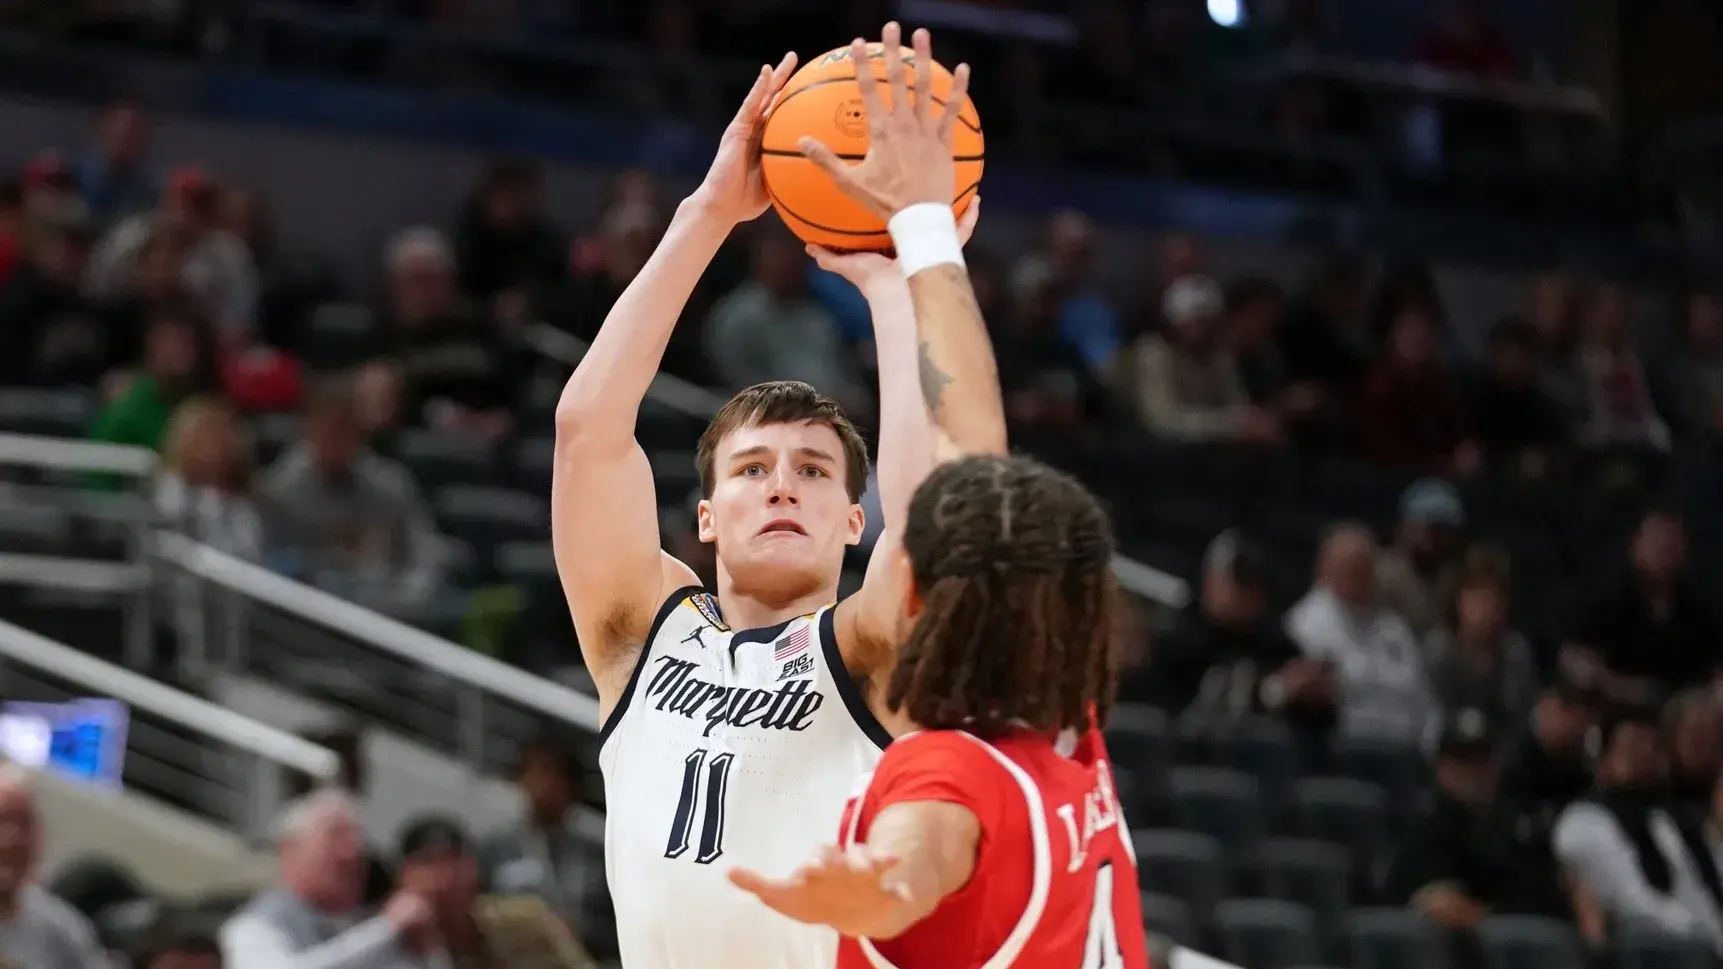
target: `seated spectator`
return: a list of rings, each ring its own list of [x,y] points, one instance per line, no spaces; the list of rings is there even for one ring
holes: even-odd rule
[[[1643,518],[1631,541],[1627,569],[1584,599],[1563,651],[1566,660],[1597,667],[1603,688],[1620,701],[1653,704],[1682,687],[1705,682],[1723,670],[1723,657],[1718,648],[1723,636],[1711,605],[1688,578],[1685,527],[1677,514],[1655,509]]]
[[[404,429],[403,400],[405,392],[404,382],[400,369],[380,359],[363,365],[355,371],[353,381],[355,404],[354,416],[364,444],[380,455],[393,455],[400,432]]]
[[[1681,307],[1682,313],[1677,332],[1681,354],[1677,375],[1681,400],[1681,430],[1690,434],[1703,433],[1723,403],[1723,294],[1709,287],[1694,287],[1686,294]]]
[[[1376,562],[1376,581],[1382,603],[1405,619],[1415,635],[1424,640],[1441,624],[1443,614],[1452,602],[1457,588],[1465,512],[1460,496],[1452,485],[1438,479],[1423,479],[1408,487],[1400,497],[1400,518],[1393,545],[1383,550]]]
[[[1443,626],[1431,632],[1426,642],[1433,688],[1445,709],[1476,708],[1511,736],[1520,734],[1537,700],[1539,685],[1536,659],[1528,639],[1508,625],[1511,578],[1506,556],[1493,549],[1478,547],[1468,552],[1458,571],[1456,588]]]
[[[35,881],[43,838],[32,777],[19,765],[0,765],[0,918],[6,927],[0,933],[0,964],[12,963],[22,969],[109,969],[109,964],[90,921]]]
[[[433,919],[428,943],[421,948],[423,963],[477,969],[513,969],[525,966],[554,966],[558,969],[597,969],[597,964],[572,932],[537,895],[480,895],[480,867],[462,827],[451,819],[429,816],[409,824],[401,839],[401,891],[423,891]]]
[[[133,445],[160,451],[171,413],[182,401],[215,388],[208,329],[189,307],[164,308],[149,323],[144,333],[142,371],[124,381],[123,389],[104,404],[90,433],[93,439],[109,443]]]
[[[1719,776],[1723,774],[1723,711],[1716,696],[1707,688],[1696,687],[1679,693],[1667,704],[1664,714],[1665,732],[1670,753],[1670,787],[1674,810],[1685,820],[1701,819],[1710,815]]]
[[[197,931],[170,931],[157,932],[131,959],[132,969],[223,969],[222,954],[218,941],[213,936]]]
[[[581,840],[575,830],[575,811],[581,799],[582,770],[565,745],[545,735],[521,746],[515,777],[526,810],[518,823],[489,835],[480,851],[483,879],[488,891],[504,894],[535,895],[568,924],[578,938],[588,939],[600,930],[609,913],[602,850]]]
[[[725,388],[735,389],[770,380],[802,379],[834,397],[854,416],[873,412],[871,393],[858,379],[856,367],[831,315],[807,294],[803,248],[781,228],[763,228],[753,244],[751,278],[718,300],[706,322],[705,342],[715,373]]]
[[[262,520],[250,497],[252,465],[250,450],[237,414],[219,399],[203,397],[183,401],[174,412],[165,435],[162,465],[154,486],[154,501],[158,516],[169,526],[202,543],[243,558],[259,560],[262,554]]]
[[[995,347],[1008,418],[1014,427],[1028,433],[1064,433],[1087,422],[1103,420],[1107,409],[1105,389],[1078,350],[1058,333],[1057,301],[1050,278],[1026,278],[1020,273],[1015,304],[1010,312],[993,318]]]
[[[1374,575],[1376,544],[1366,527],[1347,523],[1330,530],[1319,551],[1314,587],[1287,612],[1285,630],[1307,658],[1332,663],[1340,681],[1340,728],[1348,734],[1374,736],[1427,746],[1435,740],[1440,724],[1440,706],[1426,678],[1421,650],[1405,620],[1380,602]]]
[[[422,227],[402,231],[389,244],[384,258],[387,277],[386,301],[379,316],[382,324],[370,358],[400,367],[405,394],[404,410],[410,422],[491,444],[499,441],[513,429],[511,409],[519,388],[518,358],[499,328],[474,316],[462,304],[456,287],[453,251],[439,231]]]
[[[1473,928],[1490,915],[1517,914],[1564,918],[1567,913],[1548,839],[1515,823],[1514,812],[1499,798],[1500,742],[1484,712],[1471,707],[1456,711],[1444,730],[1435,755],[1435,802],[1409,827],[1410,837],[1399,847],[1387,870],[1387,893],[1439,925],[1454,929]]]
[[[1585,382],[1577,361],[1578,325],[1576,286],[1570,275],[1559,269],[1549,269],[1535,275],[1528,281],[1518,318],[1531,340],[1533,360],[1539,386],[1554,405],[1568,431],[1566,436],[1571,442],[1586,419],[1588,409]]]
[[[1120,698],[1148,701],[1172,710],[1216,721],[1252,714],[1278,715],[1301,727],[1333,728],[1339,687],[1331,663],[1305,657],[1283,631],[1267,604],[1267,556],[1263,550],[1236,530],[1227,530],[1212,541],[1204,558],[1197,599],[1177,616],[1169,630],[1155,639],[1150,665],[1120,684]]]
[[[1068,210],[1056,214],[1049,220],[1044,248],[1020,260],[1014,272],[1014,285],[1021,285],[1026,278],[1044,279],[1054,295],[1057,333],[1074,348],[1094,373],[1103,374],[1110,372],[1120,345],[1120,329],[1116,314],[1106,299],[1096,290],[1092,279],[1096,231],[1093,221],[1081,213]]]
[[[141,104],[122,98],[104,105],[96,120],[94,145],[76,167],[77,190],[90,206],[93,216],[104,225],[153,209],[160,196],[159,184],[147,164],[150,145],[151,121]]]
[[[32,216],[23,251],[23,261],[0,289],[0,378],[10,384],[95,385],[111,368],[137,359],[138,335],[118,315],[86,298],[82,290],[82,277],[87,261],[93,228],[81,201],[69,198]]]
[[[345,381],[336,380],[314,392],[305,415],[304,440],[288,449],[267,472],[261,490],[267,509],[267,554],[277,567],[320,584],[332,585],[379,608],[423,606],[441,590],[445,548],[415,482],[406,468],[363,447],[353,413],[352,391]]]
[[[1325,258],[1306,283],[1306,296],[1292,306],[1278,340],[1289,380],[1316,384],[1342,408],[1354,400],[1371,358],[1375,355],[1375,341],[1368,324],[1367,308],[1369,272],[1361,261],[1341,254]]]
[[[1494,475],[1521,480],[1544,479],[1560,462],[1570,429],[1561,411],[1539,383],[1533,337],[1528,329],[1512,320],[1499,323],[1489,334],[1483,370],[1473,384],[1468,407],[1485,468]]]
[[[1180,441],[1243,441],[1270,446],[1280,440],[1280,425],[1270,412],[1250,405],[1224,330],[1222,294],[1218,286],[1208,277],[1188,276],[1174,281],[1167,291],[1163,308],[1165,331],[1143,337],[1133,349],[1125,388],[1144,427],[1158,436]]]
[[[256,268],[258,280],[257,337],[260,342],[289,354],[300,355],[305,351],[303,337],[305,320],[317,305],[337,299],[340,289],[329,265],[320,255],[287,246],[278,235],[274,212],[264,191],[256,185],[230,184],[222,188],[219,215],[221,227],[244,244]]]
[[[1271,280],[1252,277],[1227,286],[1225,297],[1226,330],[1246,393],[1253,404],[1273,414],[1281,424],[1302,441],[1317,435],[1335,402],[1316,380],[1296,380],[1290,375],[1278,339],[1285,310],[1282,290]]]
[[[537,294],[560,285],[569,277],[567,241],[545,212],[544,171],[536,161],[523,158],[502,158],[489,164],[463,207],[454,232],[455,257],[459,270],[459,288],[463,294],[490,308],[492,319],[522,322],[537,309]]]
[[[1628,716],[1613,726],[1597,767],[1595,792],[1562,812],[1553,832],[1554,851],[1567,877],[1580,930],[1594,946],[1603,947],[1613,934],[1632,929],[1697,942],[1723,952],[1723,915],[1715,860],[1696,827],[1680,824],[1668,808],[1667,757],[1655,722]]]
[[[1603,284],[1595,288],[1585,313],[1577,358],[1587,392],[1587,418],[1581,432],[1581,442],[1592,448],[1664,451],[1671,446],[1672,434],[1655,397],[1651,377],[1634,344],[1635,337],[1627,297],[1617,285]]]
[[[224,969],[279,969],[284,966],[319,966],[334,969],[421,969],[418,954],[430,949],[434,932],[433,891],[421,881],[397,889],[377,916],[361,921],[357,913],[365,873],[358,807],[347,793],[326,788],[290,805],[280,823],[277,883],[254,899],[220,928]]]
[[[1381,466],[1410,472],[1441,475],[1468,474],[1478,465],[1477,447],[1470,442],[1458,386],[1438,354],[1436,321],[1429,310],[1417,303],[1407,303],[1389,318],[1382,348],[1368,370],[1354,410],[1357,435],[1364,456]]]
[[[1477,708],[1510,735],[1519,735],[1537,700],[1537,662],[1530,641],[1508,625],[1508,597],[1512,586],[1507,557],[1493,547],[1473,547],[1461,563],[1443,624],[1425,639],[1425,650],[1430,658],[1430,680],[1445,709]]]
[[[96,299],[119,300],[139,290],[144,249],[160,235],[184,252],[181,282],[208,310],[224,347],[239,348],[249,344],[254,336],[258,289],[255,267],[243,243],[218,225],[220,192],[215,182],[197,168],[184,168],[172,174],[158,209],[122,221],[101,240],[91,261],[87,283]]]
[[[365,827],[365,813],[371,791],[368,785],[370,774],[362,733],[353,727],[340,725],[306,734],[305,739],[336,754],[339,771],[333,785],[352,796],[361,814],[361,827]],[[383,857],[367,840],[364,848],[365,868],[361,904],[369,909],[384,903],[393,890],[394,874]],[[315,793],[321,784],[311,775],[295,772],[288,789],[293,798],[303,798]]]
[[[1503,793],[1532,825],[1547,833],[1565,807],[1588,794],[1592,785],[1591,741],[1608,698],[1581,671],[1559,669],[1556,682],[1539,696],[1524,733],[1515,741],[1503,782]]]

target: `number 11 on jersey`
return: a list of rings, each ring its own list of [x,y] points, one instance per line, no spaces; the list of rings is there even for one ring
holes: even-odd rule
[[[696,816],[700,817],[699,845],[693,860],[699,864],[710,864],[722,855],[728,778],[735,755],[729,752],[713,755],[708,762],[708,749],[697,749],[690,752],[685,761],[679,799],[665,853],[665,858],[676,859],[686,854],[691,846]]]

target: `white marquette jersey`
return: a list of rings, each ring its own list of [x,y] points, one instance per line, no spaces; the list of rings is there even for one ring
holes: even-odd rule
[[[836,933],[785,919],[726,881],[729,868],[741,866],[772,876],[787,874],[823,844],[831,843],[857,776],[872,769],[891,738],[876,721],[842,663],[833,634],[834,606],[769,628],[733,631],[724,623],[714,596],[694,586],[674,592],[659,610],[632,678],[601,732],[600,763],[606,783],[606,863],[623,969],[825,969],[836,964]]]

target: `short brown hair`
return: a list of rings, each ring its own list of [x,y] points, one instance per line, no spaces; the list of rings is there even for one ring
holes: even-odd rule
[[[837,435],[842,447],[846,488],[851,501],[859,501],[866,487],[869,465],[866,445],[860,433],[835,399],[800,381],[772,381],[753,385],[738,392],[717,412],[701,436],[697,446],[696,456],[702,496],[712,497],[716,482],[716,448],[724,436],[738,428],[778,424],[803,423],[829,426]]]
[[[1071,477],[1027,458],[988,456],[963,459],[937,467],[912,497],[902,540],[926,608],[903,646],[888,690],[888,704],[925,728],[966,730],[981,736],[999,735],[1021,722],[1045,731],[1087,727],[1092,716],[1104,722],[1116,678],[1111,642],[1117,593],[1111,566],[1114,547],[1110,522],[1096,499]]]

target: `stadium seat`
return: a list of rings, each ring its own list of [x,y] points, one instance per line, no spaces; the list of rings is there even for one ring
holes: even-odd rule
[[[1336,765],[1341,774],[1380,786],[1387,794],[1393,807],[1404,807],[1416,793],[1428,786],[1428,762],[1420,750],[1410,744],[1366,736],[1338,737],[1335,744]]]
[[[1235,856],[1250,852],[1263,836],[1265,830],[1259,784],[1247,774],[1226,768],[1198,767],[1180,767],[1171,771],[1167,780],[1173,822],[1180,827],[1210,835],[1224,845],[1228,853]]]
[[[1263,717],[1250,717],[1228,722],[1211,732],[1209,744],[1213,760],[1217,765],[1235,769],[1253,776],[1264,790],[1278,801],[1284,795],[1301,772],[1301,757],[1292,730],[1284,722]]]
[[[1406,910],[1397,908],[1362,908],[1353,910],[1343,919],[1343,934],[1347,942],[1348,960],[1353,969],[1447,969],[1449,963],[1445,939],[1435,925]]]
[[[504,541],[542,538],[549,530],[548,502],[538,496],[510,489],[476,486],[449,486],[436,491],[434,505],[438,521],[449,534],[482,547]]]
[[[1315,913],[1303,905],[1272,899],[1234,899],[1219,903],[1215,919],[1224,958],[1248,969],[1283,969],[1321,962]]]
[[[305,355],[312,368],[321,371],[341,370],[362,362],[375,328],[374,317],[369,308],[358,303],[326,303],[313,309],[307,322],[305,337]]]
[[[1182,946],[1193,947],[1200,945],[1200,939],[1193,924],[1190,907],[1179,899],[1165,894],[1145,891],[1140,896],[1145,928]]]
[[[1350,778],[1312,777],[1299,780],[1294,784],[1292,809],[1296,820],[1296,829],[1302,836],[1343,845],[1367,857],[1379,845],[1386,824],[1387,796],[1380,787]]]
[[[1482,953],[1484,969],[1584,969],[1589,963],[1580,937],[1572,926],[1558,920],[1529,916],[1495,916],[1487,919],[1477,927],[1476,934]]]
[[[1325,942],[1332,940],[1350,904],[1351,859],[1345,848],[1322,841],[1287,839],[1274,839],[1263,843],[1257,857],[1255,867],[1260,889],[1269,897],[1286,901],[1295,901],[1311,907],[1318,917],[1318,929]]]
[[[1120,704],[1109,714],[1105,737],[1108,751],[1115,765],[1140,773],[1166,770],[1168,754],[1168,718],[1164,712],[1156,708],[1139,704]]]
[[[1718,959],[1700,943],[1642,931],[1625,930],[1616,943],[1618,969],[1716,969]]]
[[[1195,832],[1169,829],[1146,829],[1131,832],[1131,839],[1137,857],[1140,884],[1142,889],[1184,900],[1193,923],[1198,929],[1211,923],[1215,907],[1223,896],[1226,874],[1221,845],[1215,839]]]
[[[400,460],[410,468],[422,489],[432,491],[451,485],[485,485],[494,481],[494,457],[489,448],[474,441],[427,431],[410,430],[402,433],[397,441],[396,452]]]

